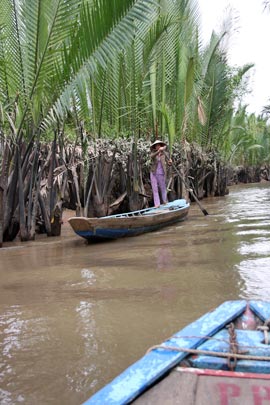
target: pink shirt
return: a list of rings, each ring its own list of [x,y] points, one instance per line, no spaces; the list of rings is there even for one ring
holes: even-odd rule
[[[157,175],[164,175],[164,172],[163,167],[159,156],[158,158],[158,162],[156,172]]]

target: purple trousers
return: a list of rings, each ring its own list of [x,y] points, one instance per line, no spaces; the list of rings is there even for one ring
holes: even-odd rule
[[[159,188],[161,193],[163,203],[167,203],[167,194],[165,176],[164,174],[152,173],[151,171],[150,176],[151,184],[153,193],[154,203],[155,207],[160,205]]]

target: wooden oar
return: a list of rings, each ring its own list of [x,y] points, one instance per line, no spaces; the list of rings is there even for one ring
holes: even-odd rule
[[[177,174],[180,178],[183,183],[192,196],[195,201],[198,205],[201,210],[205,216],[209,215],[209,214],[205,208],[203,208],[200,202],[194,192],[185,181],[180,173],[172,161],[172,165]],[[165,152],[165,157],[166,155],[167,159],[171,161],[171,160],[167,154]]]

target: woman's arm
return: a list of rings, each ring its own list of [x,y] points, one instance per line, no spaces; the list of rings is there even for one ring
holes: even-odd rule
[[[150,157],[153,159],[155,157],[159,154],[161,155],[166,148],[166,146],[162,146],[164,147],[160,147],[157,151],[156,149],[155,151],[151,153]]]
[[[152,159],[158,155],[159,154],[159,150],[153,152],[152,151],[150,155],[151,159]]]

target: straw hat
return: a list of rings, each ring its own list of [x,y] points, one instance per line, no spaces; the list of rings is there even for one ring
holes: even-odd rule
[[[155,145],[160,144],[162,146],[166,146],[166,143],[160,140],[156,140],[150,147],[152,149]]]

